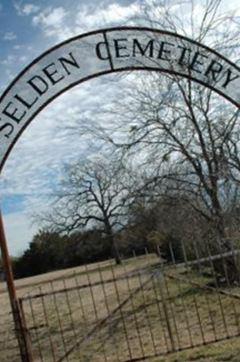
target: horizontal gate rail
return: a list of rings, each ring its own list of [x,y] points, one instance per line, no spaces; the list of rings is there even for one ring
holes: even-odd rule
[[[193,281],[188,278],[185,278],[177,276],[167,273],[164,272],[164,275],[169,278],[175,280],[186,283],[186,282],[191,285],[200,289],[219,293],[229,297],[234,298],[240,300],[240,295],[239,295],[222,290],[224,289],[216,288],[206,285],[202,285],[199,283]]]
[[[108,315],[103,319],[94,327],[93,327],[91,331],[79,341],[77,341],[73,347],[61,358],[56,362],[62,362],[76,347],[77,346],[81,345],[83,342],[89,338],[98,330],[111,318],[125,305],[129,302],[130,299],[138,293],[139,293],[142,288],[143,287],[149,283],[155,275],[156,274],[152,274],[144,283],[133,292],[121,303]]]
[[[170,353],[181,351],[240,336],[240,284],[237,278],[229,285],[220,268],[222,263],[230,268],[233,262],[239,261],[240,249],[227,251],[206,255],[204,248],[200,257],[196,257],[191,249],[190,258],[187,253],[176,260],[173,254],[166,260],[155,254],[147,254],[139,264],[134,257],[118,266],[112,262],[108,269],[98,264],[93,273],[86,265],[84,272],[73,274],[73,279],[63,278],[55,283],[49,283],[49,289],[39,287],[37,294],[27,294],[21,298],[28,327],[28,331],[32,339],[35,357],[41,362],[89,361],[94,362],[134,362],[148,360],[153,357],[164,356]]]
[[[26,301],[31,299],[35,299],[47,296],[50,296],[54,294],[59,294],[66,293],[66,288],[61,288],[61,289],[49,292],[41,293],[36,293],[38,294],[24,296],[19,299],[22,301]],[[115,278],[110,278],[105,280],[104,279],[104,284],[108,284],[123,280],[125,280],[127,276],[128,277],[134,277],[138,276],[139,272],[145,272],[143,271],[147,268],[141,268],[141,270],[131,272]],[[85,283],[76,287],[77,286],[72,287],[68,287],[67,290],[68,292],[71,291],[95,287],[96,286],[102,285],[103,283],[102,281],[96,281],[98,282],[90,283]],[[65,280],[64,278],[61,280]],[[156,264],[159,265],[159,263]]]

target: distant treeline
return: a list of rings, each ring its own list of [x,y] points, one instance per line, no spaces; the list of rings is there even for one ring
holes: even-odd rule
[[[28,248],[20,258],[14,258],[13,262],[14,274],[15,278],[19,278],[31,276],[44,273],[55,270],[67,268],[99,261],[106,260],[112,256],[112,249],[111,244],[107,237],[99,230],[89,230],[91,231],[77,232],[71,235],[60,235],[55,232],[40,231],[34,237]],[[128,245],[123,243],[119,247],[119,252],[126,257],[133,255],[132,245],[129,243]],[[137,255],[143,253],[146,246],[145,240],[144,239],[135,245],[135,251]]]
[[[13,259],[14,277],[19,278],[31,276],[55,270],[67,268],[89,263],[105,260],[112,258],[114,254],[111,241],[100,229],[94,229],[93,230],[77,231],[69,235],[55,232],[40,230],[33,238],[27,250],[19,257]],[[157,245],[159,245],[161,250],[162,256],[169,260],[171,259],[169,245],[173,246],[176,259],[180,259],[182,254],[181,250],[180,235],[175,221],[176,230],[170,230],[172,222],[169,219],[175,219],[175,212],[178,213],[178,208],[176,203],[174,209],[170,206],[164,208],[159,202],[153,206],[147,208],[140,206],[135,210],[132,217],[124,229],[115,232],[114,236],[120,255],[125,258],[132,256],[134,252],[138,255],[144,254],[146,248],[152,252],[157,252]],[[181,216],[186,219],[184,212]],[[182,204],[180,209],[184,210]],[[170,215],[170,208],[172,213]],[[182,227],[182,222],[180,221]]]

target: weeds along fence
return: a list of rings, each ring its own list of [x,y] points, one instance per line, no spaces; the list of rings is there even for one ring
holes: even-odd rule
[[[26,322],[27,330],[31,343],[33,361],[94,361],[114,362],[139,361],[189,348],[222,340],[240,335],[240,290],[238,266],[240,252],[234,248],[225,252],[211,253],[209,249],[202,254],[197,249],[191,250],[191,259],[188,252],[182,244],[182,256],[178,261],[170,244],[168,262],[156,254],[148,254],[147,249],[145,255],[124,260],[117,267],[113,260],[79,268],[72,274],[39,286],[21,297],[20,302]],[[15,360],[6,356],[3,361]],[[234,281],[232,277],[234,270]]]
[[[20,353],[17,339],[14,332],[14,325],[12,313],[9,306],[9,310],[8,308],[6,308],[4,314],[1,310],[0,315],[0,361],[7,361],[16,362],[20,361]]]

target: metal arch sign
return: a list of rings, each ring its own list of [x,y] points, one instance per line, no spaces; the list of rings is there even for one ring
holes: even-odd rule
[[[154,29],[135,27],[122,27],[101,30],[88,33],[72,38],[50,49],[35,60],[20,73],[3,94],[0,100],[0,170],[1,170],[13,146],[23,131],[35,116],[49,103],[59,95],[74,86],[91,78],[114,72],[130,70],[151,70],[174,74],[190,79],[210,88],[230,101],[240,109],[240,68],[213,50],[192,40],[174,33]]]

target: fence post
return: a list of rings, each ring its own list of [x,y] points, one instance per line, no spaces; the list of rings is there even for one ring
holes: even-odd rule
[[[174,335],[171,325],[170,318],[168,310],[167,303],[165,299],[164,290],[163,291],[162,281],[163,279],[165,282],[165,278],[167,278],[167,277],[164,272],[164,264],[162,263],[160,263],[160,268],[162,280],[161,280],[159,280],[159,287],[161,298],[162,305],[163,309],[163,313],[165,318],[166,325],[171,346],[171,350],[174,351],[176,350],[175,346]],[[161,254],[160,249],[159,247],[160,258],[161,260]],[[169,302],[170,304],[170,299]]]
[[[27,331],[19,301],[16,294],[16,290],[14,282],[12,267],[7,245],[3,224],[1,210],[0,212],[0,246],[2,255],[3,265],[4,270],[6,278],[8,292],[12,311],[16,334],[19,346],[22,362],[33,362],[33,358],[32,353],[30,340]]]

